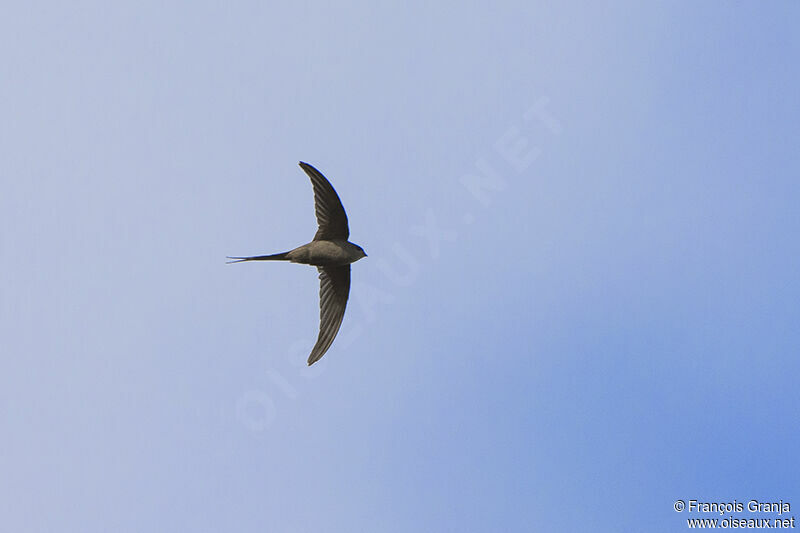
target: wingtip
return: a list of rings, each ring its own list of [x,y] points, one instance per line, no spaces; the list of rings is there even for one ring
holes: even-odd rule
[[[310,366],[309,367],[320,360],[324,354],[324,353],[320,355],[317,354],[313,354],[309,355],[309,357],[307,361],[307,366]]]
[[[303,161],[299,161],[299,166],[307,173],[311,172],[314,173],[321,173],[311,164]]]

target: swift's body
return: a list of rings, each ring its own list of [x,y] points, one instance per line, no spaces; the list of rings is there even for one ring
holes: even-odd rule
[[[235,262],[259,260],[286,260],[291,262],[316,266],[320,267],[348,265],[365,256],[362,248],[345,240],[322,240],[310,242],[288,252],[263,256],[259,256],[244,258],[236,258]]]

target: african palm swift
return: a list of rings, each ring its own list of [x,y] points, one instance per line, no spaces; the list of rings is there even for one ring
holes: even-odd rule
[[[348,241],[349,231],[347,216],[338,196],[328,180],[312,165],[300,161],[299,165],[309,177],[312,183],[315,200],[315,211],[318,224],[318,229],[312,241],[288,252],[262,256],[242,257],[228,257],[230,263],[279,260],[316,266],[319,272],[320,286],[320,327],[317,341],[308,358],[308,366],[319,360],[328,350],[337,334],[343,319],[349,294],[350,282],[350,265],[367,255],[361,247]]]

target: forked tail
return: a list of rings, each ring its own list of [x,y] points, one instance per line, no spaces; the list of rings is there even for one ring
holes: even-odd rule
[[[288,260],[287,256],[289,252],[275,254],[259,256],[243,257],[226,257],[231,260],[226,262],[228,264],[250,261]]]

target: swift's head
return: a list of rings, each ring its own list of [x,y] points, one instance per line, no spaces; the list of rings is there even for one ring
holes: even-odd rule
[[[358,245],[353,244],[353,245],[356,250],[357,256],[355,260],[356,261],[364,257],[367,257],[367,255],[364,251],[363,248]]]

